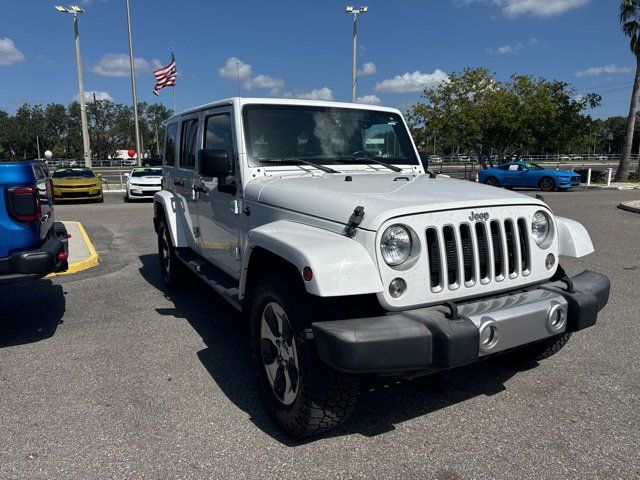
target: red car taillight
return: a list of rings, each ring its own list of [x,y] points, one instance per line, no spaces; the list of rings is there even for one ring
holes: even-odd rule
[[[12,187],[7,189],[7,210],[11,218],[20,222],[40,221],[42,214],[38,188],[35,186],[26,186],[24,187]]]

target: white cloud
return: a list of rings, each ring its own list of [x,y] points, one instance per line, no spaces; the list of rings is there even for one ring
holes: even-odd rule
[[[525,46],[519,42],[515,44],[501,46],[494,49],[487,49],[487,52],[491,54],[502,55],[510,55],[519,53]]]
[[[359,77],[360,76],[369,76],[374,74],[377,72],[377,68],[375,64],[372,62],[367,62],[363,64],[361,69],[357,72]]]
[[[493,0],[493,3],[501,7],[504,14],[509,17],[513,17],[525,14],[544,17],[559,15],[573,9],[582,7],[587,4],[590,0]]]
[[[576,72],[576,76],[580,78],[590,76],[597,76],[603,74],[627,74],[632,72],[631,68],[624,66],[619,66],[615,64],[606,65],[597,67],[591,67],[586,69],[582,71]]]
[[[94,98],[94,94],[97,101],[105,100],[114,101],[112,97],[108,92],[102,91],[85,91],[84,94],[85,98],[85,102],[89,103],[93,103]],[[76,94],[74,98],[75,102],[79,100],[79,94]]]
[[[420,92],[426,88],[435,87],[448,79],[448,75],[440,69],[436,69],[433,73],[423,73],[419,71],[415,71],[411,73],[407,72],[402,75],[397,75],[390,79],[386,79],[376,84],[374,88],[375,92],[398,93]]]
[[[224,66],[219,69],[218,73],[221,78],[229,80],[234,80],[238,79],[241,81],[245,80],[251,77],[252,73],[252,67],[236,57],[229,57],[226,61]]]
[[[520,42],[505,45],[494,48],[487,49],[487,53],[498,55],[514,55],[519,53],[527,46],[531,47],[535,46],[539,44],[539,40],[536,38],[530,38],[525,45],[524,43]]]
[[[381,105],[381,99],[377,96],[373,94],[369,94],[371,95],[366,95],[358,97],[355,103],[359,103],[373,105]]]
[[[290,98],[312,100],[324,100],[329,101],[334,100],[332,90],[327,87],[323,87],[318,89],[314,89],[310,91],[299,91],[279,92],[277,89],[270,92],[270,95],[274,97],[286,98]]]
[[[130,63],[128,54],[114,54],[110,53],[104,55],[96,65],[92,68],[92,72],[98,75],[112,77],[125,77],[130,75]],[[153,70],[158,68],[163,65],[157,58],[150,61],[142,58],[135,58],[134,61],[135,68],[137,73],[152,73]]]
[[[251,80],[251,86],[257,88],[269,88],[274,89],[280,88],[284,86],[284,82],[280,79],[274,78],[264,75],[258,75]]]
[[[17,48],[12,40],[8,38],[0,38],[0,66],[7,66],[16,63],[24,61],[25,57],[23,53]]]
[[[263,88],[278,89],[284,86],[284,81],[276,78],[261,74],[255,76],[251,65],[244,62],[237,57],[229,57],[226,61],[224,66],[218,69],[218,74],[221,78],[232,81],[239,81],[242,87],[246,90],[251,90],[254,88]]]
[[[581,7],[587,4],[591,0],[453,0],[455,7],[462,7],[467,6],[473,3],[488,3],[500,7],[504,15],[508,17],[514,17],[526,14],[543,17],[548,17],[562,14],[570,10]]]

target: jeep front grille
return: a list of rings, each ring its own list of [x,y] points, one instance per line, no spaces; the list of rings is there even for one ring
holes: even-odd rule
[[[426,240],[429,269],[429,283],[432,291],[437,292],[446,289],[454,290],[461,287],[472,287],[478,283],[487,284],[493,281],[500,282],[506,279],[513,279],[530,274],[530,258],[528,228],[524,218],[514,219],[508,218],[503,220],[492,220],[486,223],[477,221],[473,226],[468,223],[463,223],[458,226],[446,225],[440,228],[432,227],[426,229]]]

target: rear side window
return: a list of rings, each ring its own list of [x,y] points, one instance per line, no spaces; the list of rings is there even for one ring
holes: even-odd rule
[[[175,151],[176,143],[177,127],[176,123],[167,126],[164,153],[164,164],[173,166],[175,163]]]
[[[198,119],[190,119],[182,122],[180,156],[180,161],[179,166],[182,168],[194,168],[195,164],[196,148],[197,147],[196,143],[198,123]]]

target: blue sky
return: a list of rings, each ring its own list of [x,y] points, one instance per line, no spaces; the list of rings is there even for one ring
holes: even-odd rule
[[[359,64],[362,71],[357,90],[363,101],[405,108],[419,100],[420,89],[443,79],[449,72],[469,66],[487,66],[503,79],[514,73],[540,75],[573,83],[580,93],[595,92],[603,94],[603,106],[591,113],[597,117],[626,114],[635,63],[617,21],[617,0],[370,0],[368,12],[359,21],[360,46]],[[238,94],[238,72],[242,96],[286,96],[351,100],[351,19],[344,11],[345,1],[154,0],[131,0],[139,100],[172,103],[170,88],[162,91],[159,98],[152,95],[152,68],[168,62],[170,46],[174,48],[180,76],[176,90],[177,110]],[[0,108],[12,112],[22,103],[70,102],[77,92],[71,17],[53,10],[54,1],[26,0],[3,3],[0,19]],[[86,90],[119,102],[131,102],[128,72],[126,19],[123,0],[79,0],[86,13],[79,18]]]

